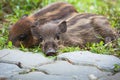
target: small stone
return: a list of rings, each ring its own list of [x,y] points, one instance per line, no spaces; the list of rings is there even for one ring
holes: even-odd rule
[[[73,80],[78,80],[78,76],[73,75],[73,77],[72,75]]]
[[[98,78],[93,74],[91,74],[88,76],[90,80],[97,80]]]

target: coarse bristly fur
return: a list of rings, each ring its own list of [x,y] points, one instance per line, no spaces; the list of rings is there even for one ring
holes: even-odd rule
[[[59,22],[60,21],[66,19],[70,16],[76,13],[77,13],[77,12],[74,7],[70,4],[63,2],[58,2],[54,3],[50,5],[49,5],[46,7],[41,9],[37,12],[33,14],[28,16],[29,15],[25,15],[14,24],[11,28],[9,32],[9,40],[12,41],[13,45],[18,46],[16,47],[20,46],[21,43],[24,47],[30,47],[34,45],[38,45],[37,42],[38,44],[38,40],[32,36],[30,29],[30,28],[33,24],[34,22],[39,21],[40,24],[39,25],[45,24],[46,22],[53,21]]]
[[[42,46],[43,52],[46,53],[47,56],[56,54],[57,48],[58,50],[59,45],[70,46],[78,46],[83,47],[87,44],[85,43],[94,43],[98,42],[103,41],[106,43],[107,43],[117,38],[118,36],[114,28],[112,28],[106,17],[94,14],[86,13],[82,14],[76,14],[71,17],[65,21],[58,23],[53,22],[55,21],[49,22],[45,24],[40,27],[39,26],[35,26],[31,28],[32,34],[34,37],[39,38],[40,42]]]
[[[0,80],[8,80],[8,78],[4,77],[0,77]]]

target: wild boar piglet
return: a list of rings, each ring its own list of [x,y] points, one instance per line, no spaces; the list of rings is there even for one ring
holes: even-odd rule
[[[35,38],[39,39],[39,43],[41,44],[43,52],[48,56],[56,55],[58,49],[60,45],[67,46],[76,46],[83,47],[88,43],[97,43],[101,41],[105,41],[103,42],[107,43],[117,38],[117,34],[114,28],[111,27],[108,21],[104,16],[96,15],[97,14],[83,13],[85,14],[80,14],[76,15],[68,20],[57,23],[53,21],[51,22],[49,22],[43,25],[42,24],[40,28],[39,25],[35,26],[35,24],[31,29],[32,34]]]
[[[17,47],[18,47],[22,44],[25,47],[31,47],[35,45],[38,45],[38,40],[36,38],[34,39],[31,33],[30,29],[34,22],[38,21],[39,19],[40,25],[42,25],[50,21],[57,21],[55,22],[60,21],[66,19],[70,16],[77,13],[76,9],[70,4],[69,3],[61,2],[56,2],[54,3],[49,5],[41,9],[37,12],[30,15],[25,15],[20,18],[16,23],[12,25],[9,31],[9,40],[12,41],[13,45]]]

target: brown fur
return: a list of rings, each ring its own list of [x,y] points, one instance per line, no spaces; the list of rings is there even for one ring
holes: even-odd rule
[[[32,34],[37,38],[41,37],[43,40],[41,42],[43,49],[43,51],[48,55],[52,55],[50,54],[56,53],[57,48],[62,44],[62,45],[67,46],[78,46],[82,47],[85,46],[89,41],[89,43],[100,42],[101,40],[106,42],[106,43],[113,40],[117,38],[117,34],[114,28],[111,27],[108,21],[104,16],[97,15],[95,14],[86,13],[82,14],[72,15],[75,17],[69,18],[69,19],[58,24],[54,23],[55,22],[50,22],[45,24],[40,27],[39,26],[31,28],[32,30]],[[60,39],[58,40],[57,41],[57,37],[58,35]],[[51,52],[51,48],[53,50],[54,52]]]
[[[71,5],[67,3],[62,2],[58,2],[53,4],[52,4],[42,9],[36,13],[32,15],[28,16],[24,16],[14,24],[11,28],[9,32],[9,40],[11,40],[15,46],[20,46],[20,43],[24,45],[26,47],[31,47],[33,45],[37,44],[37,39],[33,37],[32,37],[31,33],[30,28],[33,24],[35,22],[39,20],[40,24],[38,25],[41,25],[45,23],[50,21],[54,21],[58,22],[62,20],[66,19],[70,16],[76,13],[77,13],[77,12],[72,5]]]
[[[108,42],[106,40],[106,38],[110,37],[108,38],[112,38],[110,39],[113,40],[117,37],[117,34],[114,28],[111,27],[109,22],[108,22],[107,18],[106,18],[103,16],[98,15],[94,14],[89,14],[88,13],[84,14],[76,15],[79,16],[75,18],[74,17],[74,21],[77,22],[73,24],[75,25],[71,25],[71,23],[73,20],[73,19],[72,19],[67,22],[67,24],[69,27],[66,35],[69,36],[70,36],[69,40],[70,39],[74,39],[75,40],[70,40],[73,41],[75,43],[76,41],[76,44],[84,45],[88,42],[98,42],[102,40],[106,42],[104,43]],[[81,42],[78,43],[79,39],[81,39]],[[72,38],[70,38],[73,37],[71,36],[76,37],[76,39]]]
[[[0,80],[8,80],[8,79],[4,77],[0,77]]]

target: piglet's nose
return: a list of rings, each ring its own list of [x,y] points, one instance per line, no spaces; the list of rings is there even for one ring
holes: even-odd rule
[[[54,49],[50,49],[46,52],[46,56],[52,56],[56,55],[56,51]]]

